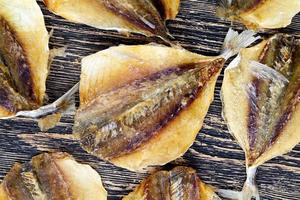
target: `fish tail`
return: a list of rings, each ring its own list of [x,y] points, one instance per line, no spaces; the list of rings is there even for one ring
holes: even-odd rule
[[[226,190],[220,189],[217,191],[219,195],[223,197],[228,199],[241,200],[250,200],[253,198],[256,200],[260,200],[260,196],[258,190],[255,179],[256,175],[257,167],[251,167],[247,168],[247,179],[244,184],[243,189],[242,191]]]
[[[240,34],[236,31],[230,28],[225,38],[223,46],[223,50],[221,56],[225,58],[226,60],[233,56],[234,56],[239,53],[242,48],[246,48],[247,47],[259,39],[261,38],[258,36],[254,36],[257,34],[253,31],[249,30],[244,31],[241,33]]]

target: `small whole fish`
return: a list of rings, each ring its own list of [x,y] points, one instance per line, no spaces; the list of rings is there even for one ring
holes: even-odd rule
[[[176,167],[169,171],[159,171],[153,174],[149,177],[144,180],[135,190],[123,198],[123,200],[185,200],[220,200],[220,198],[215,194],[214,189],[210,186],[203,183],[197,175],[196,171],[194,169],[187,167]]]
[[[254,196],[259,199],[258,191],[255,184],[255,176],[257,167],[269,160],[277,156],[283,155],[294,148],[300,141],[300,61],[300,40],[291,35],[277,34],[255,46],[241,51],[240,56],[233,61],[225,71],[225,75],[222,88],[223,110],[224,119],[227,121],[230,132],[236,139],[245,152],[247,171],[248,177],[242,193],[237,193],[232,198],[247,200]]]
[[[164,23],[164,19],[171,19],[175,18],[179,10],[180,0],[173,1],[165,0],[91,0],[78,0],[74,2],[73,0],[44,0],[45,5],[47,6],[49,10],[56,14],[74,22],[86,24],[100,29],[109,30],[116,30],[123,33],[140,33],[149,36],[157,36],[162,38],[168,40],[170,37]]]
[[[154,45],[120,46],[111,48],[83,58],[80,85],[80,106],[76,114],[73,132],[80,142],[83,148],[90,153],[121,167],[134,171],[139,171],[150,165],[163,165],[183,155],[192,144],[201,127],[209,106],[213,99],[216,80],[226,60],[237,53],[240,48],[247,46],[257,39],[252,31],[246,31],[240,35],[231,30],[225,39],[224,52],[221,56],[209,57],[196,54],[183,49]]]
[[[278,0],[220,0],[220,6],[217,12],[219,16],[227,18],[231,20],[235,20],[241,22],[249,28],[254,29],[271,29],[282,28],[287,26],[291,23],[292,19],[300,10],[300,0],[290,0],[286,1]]]
[[[30,162],[23,164],[15,164],[6,176],[0,186],[0,200],[64,200],[70,199],[91,200],[107,200],[107,193],[102,184],[101,179],[98,173],[88,165],[80,164],[75,161],[73,157],[66,153],[43,153],[32,158]]]
[[[45,26],[44,19],[41,11],[35,0],[0,0],[0,86],[0,117],[5,117],[13,115],[17,112],[23,110],[29,110],[39,107],[44,101],[46,85],[45,85],[48,72],[48,65],[49,51],[48,44],[49,36]]]

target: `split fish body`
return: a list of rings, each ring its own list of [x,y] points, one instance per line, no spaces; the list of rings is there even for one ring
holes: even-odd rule
[[[87,199],[85,200],[98,199],[103,200],[107,199],[107,194],[102,185],[100,176],[90,166],[77,163],[71,156],[65,153],[46,153],[33,157],[31,161],[22,165],[20,164],[15,164],[5,178],[0,186],[0,200],[15,200],[19,199],[26,200],[49,200],[47,199],[56,200],[67,199],[71,200],[80,199]]]
[[[95,154],[107,159],[118,157],[135,150],[141,145],[152,137],[155,137],[164,126],[175,117],[196,98],[212,77],[219,73],[223,60],[221,59],[211,63],[196,63],[172,68],[168,68],[128,84],[104,94],[100,95],[83,109],[79,110],[76,120],[74,131],[80,134],[81,141],[84,147]]]
[[[288,3],[284,1],[278,0],[220,0],[220,7],[217,12],[220,16],[241,22],[249,28],[254,29],[273,29],[280,28],[288,26],[291,22],[293,17],[300,11],[300,2],[297,0],[290,0]]]
[[[179,8],[179,1],[173,2],[154,0],[87,0],[80,0],[75,2],[71,0],[44,0],[45,5],[47,6],[49,10],[61,16],[74,22],[86,24],[100,29],[109,30],[115,30],[126,33],[140,33],[149,36],[157,36],[165,39],[169,38],[167,30],[164,23],[164,19],[175,18]]]
[[[84,58],[82,62],[82,71],[80,85],[80,100],[81,104],[76,114],[73,132],[80,142],[83,148],[92,154],[133,171],[138,171],[150,165],[161,165],[183,154],[193,142],[200,128],[209,106],[213,98],[214,85],[226,59],[220,57],[205,57],[180,49],[161,46],[145,45],[138,46],[117,46]]]
[[[48,42],[49,37],[44,23],[44,19],[40,9],[35,0],[28,0],[20,1],[14,0],[10,1],[4,0],[0,0],[0,58],[1,62],[0,71],[1,76],[0,81],[0,89],[1,93],[0,102],[0,117],[3,117],[11,115],[21,110],[34,109],[42,104],[45,96],[45,84],[48,73],[48,59],[49,55]]]
[[[298,39],[288,35],[278,34],[266,41],[252,48],[252,50],[242,52],[242,59],[240,66],[226,70],[223,89],[224,107],[224,115],[227,120],[232,133],[246,152],[247,162],[249,166],[257,166],[276,156],[282,155],[291,149],[300,142],[299,131],[299,122],[300,81],[300,43]],[[241,121],[233,122],[233,116],[236,115],[236,108],[232,108],[233,104],[228,102],[234,96],[242,93],[245,97],[240,97],[239,101],[243,102],[241,109],[243,109],[235,118]],[[255,60],[265,65],[261,65],[253,66],[245,61],[246,59]],[[243,81],[241,77],[246,77]],[[240,130],[243,126],[244,131]],[[228,93],[231,88],[231,94]]]
[[[197,175],[196,171],[191,168],[185,167],[176,167],[170,171],[159,171],[153,174],[149,177],[144,180],[135,190],[128,195],[123,198],[123,200],[219,200],[220,198],[216,195],[211,187],[203,183]]]
[[[201,128],[204,118],[213,99],[216,81],[227,59],[239,52],[240,49],[247,46],[258,39],[253,31],[246,31],[240,34],[230,29],[223,45],[223,52],[220,56],[210,57],[192,53],[181,48],[168,47],[160,45],[136,45],[130,46],[122,45],[108,49],[86,57],[82,59],[82,67],[80,83],[80,106],[76,113],[73,133],[75,137],[86,151],[109,162],[132,171],[140,171],[149,166],[163,165],[183,155],[193,143],[197,134]]]

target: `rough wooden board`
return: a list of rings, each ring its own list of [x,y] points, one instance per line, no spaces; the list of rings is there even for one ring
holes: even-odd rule
[[[32,156],[44,151],[61,150],[73,154],[78,161],[90,164],[101,174],[105,186],[109,193],[109,199],[118,199],[133,189],[147,174],[143,173],[134,173],[113,166],[85,153],[79,146],[77,142],[70,140],[66,134],[72,134],[72,116],[66,116],[58,126],[47,133],[40,133],[35,121],[19,119],[0,121],[0,181],[15,162],[27,162]],[[196,142],[184,156],[163,168],[169,168],[175,164],[184,164],[195,168],[204,181],[216,187],[232,189],[241,189],[245,177],[244,158],[242,150],[230,137],[225,124],[221,117],[221,105],[219,94],[223,76],[221,75],[217,84],[214,101],[205,120],[204,126],[197,138]],[[74,24],[66,21],[48,12],[40,1],[39,3],[45,15],[46,23],[48,30],[54,29],[54,34],[50,41],[51,47],[68,46],[67,54],[65,58],[60,57],[55,59],[47,83],[49,102],[53,101],[60,96],[79,80],[81,58],[114,45],[123,44],[146,44],[149,40],[141,36],[136,39],[129,39],[114,32],[103,31],[83,25]],[[214,13],[216,1],[207,0],[183,0],[180,14],[176,20],[168,23],[169,30],[183,46],[189,50],[206,55],[218,55],[222,42],[230,24],[215,17]],[[276,158],[260,167],[258,173],[257,180],[263,200],[272,200],[287,199],[296,200],[300,199],[300,146],[297,147],[287,155]],[[300,15],[294,19],[293,25],[281,31],[294,33],[300,35]],[[232,26],[238,30],[244,29],[238,23]]]

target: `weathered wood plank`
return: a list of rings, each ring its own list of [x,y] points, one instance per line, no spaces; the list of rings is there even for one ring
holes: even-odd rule
[[[0,122],[0,180],[4,177],[14,162],[26,162],[34,155],[44,151],[60,150],[73,154],[78,161],[90,164],[99,172],[109,193],[109,199],[118,199],[133,189],[152,169],[143,173],[134,173],[114,166],[84,152],[80,147],[77,142],[71,139],[73,116],[65,116],[59,126],[46,133],[41,133],[38,128],[36,122],[25,119],[4,120]],[[227,127],[221,117],[221,102],[219,96],[223,75],[221,75],[217,83],[215,94],[215,100],[211,106],[203,127],[194,144],[186,154],[181,158],[164,167],[169,168],[177,164],[187,165],[195,168],[204,181],[216,187],[234,189],[241,189],[245,177],[244,156],[241,149],[232,139],[228,133]],[[50,103],[60,96],[79,80],[80,72],[80,58],[115,45],[122,44],[141,44],[149,42],[148,38],[138,35],[130,39],[115,32],[103,31],[83,25],[70,23],[46,10],[43,4],[39,1],[44,13],[48,30],[54,29],[54,34],[50,41],[51,47],[58,47],[67,46],[67,57],[58,57],[54,60],[47,83],[47,91]],[[170,31],[181,45],[191,51],[207,55],[218,55],[225,35],[231,23],[221,20],[214,16],[216,1],[206,0],[183,0],[180,13],[177,19],[167,23]],[[289,199],[293,200],[300,199],[300,145],[286,155],[274,159],[259,168],[257,180],[263,199],[270,200]],[[300,15],[294,19],[293,25],[281,31],[294,33],[300,35]],[[243,30],[242,26],[238,24],[233,24],[234,29]]]

